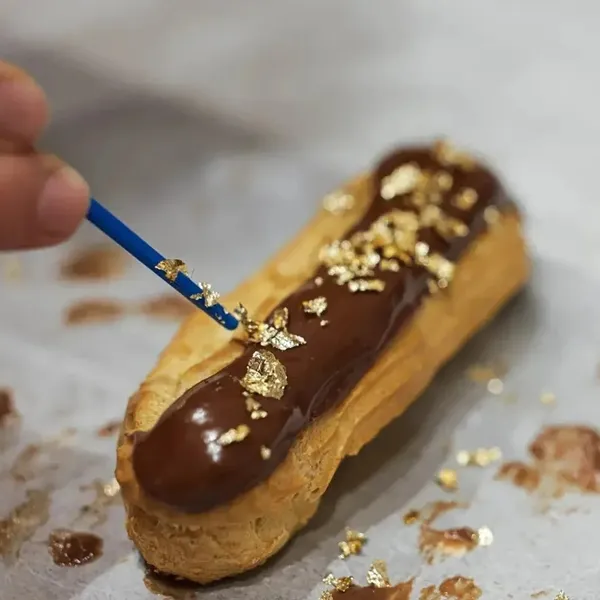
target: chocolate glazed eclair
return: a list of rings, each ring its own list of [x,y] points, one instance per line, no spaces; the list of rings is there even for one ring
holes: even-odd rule
[[[251,569],[276,552],[312,515],[343,457],[356,453],[421,393],[444,362],[523,285],[529,272],[518,211],[495,176],[487,168],[443,142],[430,147],[402,149],[384,158],[371,175],[362,177],[325,199],[325,208],[295,240],[233,294],[244,330],[233,335],[209,324],[204,314],[193,315],[182,327],[136,395],[130,400],[119,444],[117,474],[126,504],[128,532],[148,563],[162,571],[204,583]]]

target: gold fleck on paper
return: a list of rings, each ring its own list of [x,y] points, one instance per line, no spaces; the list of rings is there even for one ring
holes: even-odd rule
[[[211,307],[215,305],[218,301],[221,295],[213,289],[211,284],[206,282],[200,282],[199,286],[203,289],[201,293],[192,295],[191,298],[193,300],[198,300],[203,299],[206,306]]]
[[[335,215],[338,215],[351,210],[355,204],[355,200],[353,196],[342,191],[336,191],[327,195],[323,200],[323,206],[325,210]]]
[[[327,309],[328,304],[327,300],[324,296],[320,296],[310,300],[303,301],[302,305],[305,313],[315,315],[321,317]]]
[[[323,583],[330,586],[335,590],[342,593],[347,592],[354,584],[352,576],[336,577],[331,573],[326,575],[323,579]]]
[[[570,599],[564,591],[561,591],[556,595],[554,600],[570,600]]]
[[[159,262],[155,267],[155,269],[164,272],[167,279],[173,283],[176,279],[178,274],[181,273],[188,276],[188,269],[186,265],[183,260],[177,259],[166,259]]]
[[[268,413],[262,409],[262,405],[251,396],[247,396],[245,401],[246,409],[250,415],[252,420],[258,420],[267,417]]]
[[[384,588],[391,587],[391,582],[389,577],[386,563],[382,560],[376,560],[371,564],[366,577],[368,584],[378,588]]]
[[[488,381],[487,386],[488,392],[495,395],[499,395],[503,393],[504,387],[503,381],[497,378],[493,378]]]
[[[457,453],[456,458],[457,461],[460,466],[472,466],[485,467],[495,462],[499,461],[502,457],[502,453],[500,447],[492,447],[490,448],[478,448],[474,451],[462,450]]]
[[[542,404],[551,405],[556,403],[556,397],[553,393],[549,392],[545,392],[540,395],[540,400]]]
[[[416,164],[408,163],[397,168],[389,175],[383,178],[381,182],[381,188],[380,192],[381,196],[384,200],[391,200],[400,195],[412,192],[418,185],[421,174],[421,170]]]
[[[477,534],[478,545],[484,547],[489,546],[493,543],[494,539],[493,533],[487,526],[483,526],[478,529]]]
[[[356,555],[360,553],[366,541],[365,535],[355,530],[350,529],[346,529],[345,539],[337,544],[340,551],[339,558],[344,559],[348,558],[349,556]]]
[[[267,447],[263,445],[260,449],[261,457],[264,460],[268,460],[271,456],[271,450]]]
[[[417,523],[420,519],[421,516],[419,511],[415,510],[416,509],[411,509],[405,513],[403,517],[403,521],[405,525],[411,525]]]
[[[281,399],[287,385],[287,374],[285,368],[270,351],[264,350],[257,350],[252,355],[248,363],[246,373],[240,383],[248,392],[258,394],[265,397],[271,397],[277,399]]]
[[[438,485],[447,491],[456,491],[458,488],[458,478],[457,473],[454,469],[444,468],[439,471],[437,477],[437,481]]]
[[[224,446],[243,441],[250,433],[250,429],[247,425],[243,424],[230,429],[221,435],[218,439],[218,443]]]

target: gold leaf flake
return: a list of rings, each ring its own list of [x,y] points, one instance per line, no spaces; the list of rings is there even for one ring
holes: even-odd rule
[[[478,199],[478,195],[477,191],[472,188],[465,188],[459,192],[452,197],[451,202],[454,206],[464,211],[470,210],[476,203]]]
[[[499,222],[501,214],[497,207],[493,206],[489,206],[485,208],[483,215],[486,222],[489,226],[493,226]]]
[[[289,312],[287,308],[283,307],[284,308],[279,308],[274,311],[271,321],[272,325],[277,329],[282,330],[286,330],[289,320]]]
[[[419,521],[420,519],[420,512],[414,509],[411,509],[403,516],[403,520],[405,525],[411,525]]]
[[[379,266],[382,271],[399,272],[400,270],[400,264],[397,260],[392,258],[388,259],[385,258],[380,261]]]
[[[391,587],[391,582],[389,577],[386,563],[382,560],[376,560],[371,564],[366,577],[368,584],[378,588],[384,588]]]
[[[239,305],[234,312],[247,334],[249,341],[253,343],[257,343],[264,347],[269,346],[282,351],[288,350],[305,344],[306,340],[302,337],[291,333],[286,329],[288,317],[288,312],[287,308],[277,309],[274,313],[270,323],[265,323],[254,320],[249,317],[247,309],[243,305]]]
[[[381,182],[381,197],[386,200],[391,200],[397,196],[411,192],[417,187],[421,175],[421,171],[417,164],[409,163],[396,168],[390,175],[383,178]]]
[[[433,156],[442,166],[453,166],[458,167],[466,171],[470,171],[474,169],[475,165],[473,158],[466,153],[457,149],[447,140],[438,140],[433,147]]]
[[[202,292],[191,296],[191,300],[198,300],[203,299],[206,306],[209,307],[214,306],[218,301],[221,295],[213,289],[211,284],[204,282],[200,282],[200,287],[202,288]]]
[[[366,541],[365,535],[355,530],[349,529],[347,527],[345,535],[345,540],[338,543],[338,547],[340,551],[339,559],[345,559],[352,555],[355,555],[360,553]]]
[[[303,301],[302,305],[305,313],[309,314],[313,314],[319,317],[323,315],[326,310],[328,305],[326,297],[320,296],[310,300]]]
[[[319,600],[334,600],[334,597],[332,591],[328,590],[324,590],[320,596]]]
[[[285,368],[270,351],[264,350],[257,350],[253,354],[248,363],[246,373],[240,383],[249,392],[272,398],[281,399],[287,385],[287,374]]]
[[[355,204],[355,200],[353,196],[343,191],[336,191],[327,195],[323,200],[323,208],[334,215],[339,215],[352,209]]]
[[[457,473],[454,469],[444,468],[439,471],[437,477],[437,481],[438,485],[447,491],[456,491],[458,488],[458,478]]]
[[[264,460],[268,460],[271,456],[271,450],[267,447],[263,445],[260,449],[261,457]]]
[[[556,397],[553,393],[549,392],[545,392],[541,394],[540,399],[541,403],[548,405],[555,404],[556,402]]]
[[[262,408],[261,404],[252,397],[247,395],[245,402],[247,411],[250,413],[251,419],[258,420],[267,417],[268,413],[264,410]]]
[[[497,395],[503,394],[504,386],[503,381],[497,378],[493,378],[488,381],[487,386],[488,391],[492,394]]]
[[[242,424],[234,428],[232,428],[220,435],[218,439],[218,443],[224,446],[243,441],[250,433],[250,429],[246,424]]]
[[[188,269],[186,265],[183,260],[177,259],[166,259],[159,262],[155,267],[155,269],[164,272],[167,279],[173,283],[176,279],[178,274],[181,273],[188,276]]]
[[[354,293],[361,292],[368,292],[372,291],[377,292],[382,292],[385,288],[385,283],[383,280],[375,279],[368,280],[366,279],[356,279],[358,280],[353,280],[348,283],[348,287],[350,291]]]
[[[324,282],[323,277],[317,276],[314,280],[315,285],[318,287],[322,286]]]
[[[493,543],[494,539],[493,533],[487,526],[483,526],[478,529],[477,534],[478,545],[484,547],[489,546]]]
[[[478,448],[474,451],[462,450],[457,453],[456,458],[459,465],[464,466],[472,466],[485,467],[495,462],[499,461],[502,457],[502,453],[500,447],[492,447],[490,448]]]
[[[329,321],[324,319],[320,321],[320,326],[323,327],[327,326],[329,323]]]
[[[333,574],[329,573],[323,579],[323,583],[332,587],[337,591],[342,593],[347,592],[354,584],[352,576],[346,576],[337,578]]]

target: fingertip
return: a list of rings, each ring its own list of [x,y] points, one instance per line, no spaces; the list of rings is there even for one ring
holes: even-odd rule
[[[16,68],[0,63],[0,137],[14,139],[24,142],[33,142],[38,138],[46,126],[49,118],[49,109],[45,93],[39,85],[28,75]]]
[[[64,165],[50,176],[44,187],[38,201],[37,214],[39,226],[47,238],[53,243],[57,243],[71,236],[76,230],[85,217],[89,208],[90,196],[89,186],[79,173],[71,167]]]

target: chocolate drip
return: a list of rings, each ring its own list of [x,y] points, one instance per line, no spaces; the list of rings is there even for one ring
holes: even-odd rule
[[[307,344],[284,352],[268,348],[287,369],[288,384],[282,399],[256,397],[269,416],[256,420],[251,420],[240,383],[251,355],[258,347],[253,344],[227,367],[188,390],[163,414],[151,431],[136,434],[133,456],[133,465],[139,486],[152,498],[183,512],[198,513],[227,502],[261,482],[282,462],[299,433],[314,420],[343,401],[389,343],[412,317],[429,290],[431,275],[420,266],[402,267],[399,272],[377,271],[376,277],[386,283],[382,292],[352,293],[329,276],[324,266],[313,275],[324,279],[319,287],[312,278],[279,305],[289,310],[290,331],[305,338]],[[347,234],[365,230],[378,218],[394,209],[412,210],[408,193],[386,201],[380,194],[381,181],[402,165],[412,163],[423,169],[448,172],[452,177],[452,187],[444,192],[440,206],[447,215],[461,220],[469,227],[468,235],[447,241],[432,229],[420,230],[419,237],[434,251],[455,262],[475,237],[485,229],[484,210],[490,206],[511,206],[498,180],[484,167],[476,165],[469,169],[454,165],[440,165],[429,148],[399,150],[383,160],[373,176],[374,190],[371,204],[361,221]],[[302,302],[324,295],[328,302],[326,327],[321,326],[319,317],[304,313]],[[241,424],[249,425],[251,434],[241,442],[222,447],[216,440],[222,433]],[[466,187],[476,191],[478,200],[469,210],[461,210],[451,203],[451,197]],[[260,456],[263,447],[270,448],[270,457]]]

